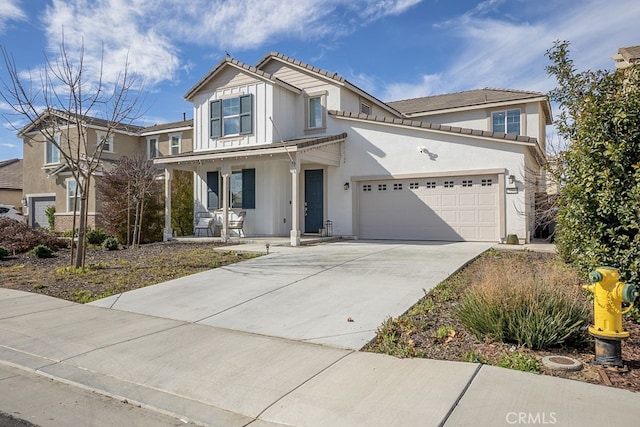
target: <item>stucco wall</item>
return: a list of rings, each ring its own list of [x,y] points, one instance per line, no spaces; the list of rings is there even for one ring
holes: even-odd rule
[[[460,135],[448,135],[397,127],[390,127],[375,123],[333,119],[335,129],[349,133],[344,150],[344,162],[339,168],[329,167],[328,187],[330,204],[328,210],[329,219],[334,220],[334,233],[344,235],[354,235],[353,222],[355,213],[352,193],[357,188],[353,183],[360,178],[373,176],[388,177],[410,174],[428,174],[456,171],[480,171],[490,169],[504,169],[507,176],[513,174],[519,182],[524,182],[524,153],[526,147],[518,145],[470,138]],[[521,213],[525,210],[526,188],[519,189],[517,194],[505,194],[506,220],[507,234],[526,235],[527,225],[525,217]],[[431,155],[418,152],[420,147],[426,147]],[[344,182],[352,182],[349,191],[344,190]]]

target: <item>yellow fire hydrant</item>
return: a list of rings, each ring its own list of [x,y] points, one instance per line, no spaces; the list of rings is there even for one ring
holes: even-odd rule
[[[628,338],[630,334],[622,328],[622,315],[630,310],[638,294],[635,284],[621,283],[618,270],[610,267],[599,267],[590,273],[589,278],[591,284],[583,287],[594,294],[594,324],[588,327],[589,332],[595,339],[596,364],[619,367],[623,366],[621,351],[621,340]],[[631,304],[626,309],[622,309],[622,302]]]

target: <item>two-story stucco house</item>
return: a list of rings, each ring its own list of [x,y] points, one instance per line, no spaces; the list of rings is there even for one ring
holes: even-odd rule
[[[195,211],[221,211],[223,240],[229,236],[229,212],[246,211],[244,234],[256,236],[290,236],[292,245],[299,245],[301,233],[317,234],[331,222],[332,235],[368,239],[401,239],[458,241],[502,241],[511,233],[526,241],[533,232],[534,197],[540,170],[545,161],[545,127],[552,122],[548,97],[536,92],[488,89],[384,103],[339,76],[278,53],[269,53],[253,67],[231,58],[225,58],[187,92],[184,98],[193,103],[194,123],[193,151],[156,159],[154,163],[166,167],[166,185],[170,185],[173,170],[190,170],[195,176]],[[171,236],[170,211],[166,211],[165,236]]]
[[[53,133],[59,145],[75,147],[77,146],[77,127],[65,125],[76,120],[60,112],[50,111],[41,115],[39,119],[28,125],[19,133],[24,145],[23,188],[23,200],[26,204],[25,211],[29,225],[33,227],[48,227],[48,222],[45,212],[48,206],[55,205],[55,227],[58,232],[71,230],[74,210],[79,206],[75,201],[77,184],[73,177],[69,166],[54,143],[45,137],[40,127],[56,123]],[[101,227],[101,203],[100,196],[96,191],[96,181],[100,179],[102,172],[121,157],[146,156],[150,159],[165,155],[175,155],[192,150],[192,120],[187,120],[148,127],[134,126],[117,126],[106,139],[107,122],[98,118],[88,117],[82,121],[81,126],[86,135],[89,151],[93,153],[93,147],[99,143],[104,143],[101,159],[101,166],[95,174],[89,185],[88,227]],[[51,114],[59,116],[52,121]],[[81,147],[81,156],[86,154]]]

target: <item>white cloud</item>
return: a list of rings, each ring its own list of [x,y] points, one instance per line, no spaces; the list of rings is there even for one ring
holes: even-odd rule
[[[191,0],[187,2],[175,0],[52,0],[51,6],[47,7],[42,19],[46,33],[48,48],[52,56],[57,55],[63,31],[67,47],[76,51],[84,44],[85,65],[97,75],[101,61],[100,52],[104,51],[103,75],[112,82],[128,60],[131,69],[143,77],[148,87],[175,78],[182,69],[179,44],[197,44],[230,51],[255,48],[280,38],[289,37],[305,40],[336,39],[355,30],[360,26],[389,15],[398,15],[423,0],[328,0],[321,2],[314,0]]]
[[[549,64],[544,52],[551,48],[554,40],[569,40],[571,44],[571,55],[578,69],[614,68],[610,57],[619,47],[639,44],[637,32],[631,31],[640,19],[640,11],[635,0],[621,0],[614,2],[596,0],[555,2],[543,1],[537,4],[518,2],[513,10],[500,12],[513,4],[502,0],[488,0],[456,18],[434,25],[443,35],[456,40],[461,48],[451,54],[452,62],[442,65],[438,81],[431,76],[424,76],[416,82],[401,82],[389,83],[385,90],[390,99],[397,99],[397,93],[412,97],[428,95],[435,88],[440,93],[486,87],[512,88],[546,92],[556,84],[545,72],[545,66]]]
[[[4,32],[6,28],[9,21],[17,21],[26,19],[26,15],[20,7],[20,0],[3,0],[0,4],[0,33]]]
[[[433,74],[429,75],[423,75],[418,83],[392,83],[386,86],[382,98],[383,101],[401,100],[438,94],[443,93],[444,82],[441,74]]]
[[[17,146],[16,144],[6,143],[0,143],[0,146],[3,146],[9,148],[16,148]]]
[[[86,0],[53,0],[52,5],[47,8],[44,17],[48,48],[51,54],[58,56],[62,37],[72,54],[77,54],[84,45],[84,65],[94,77],[101,72],[106,82],[114,82],[122,70],[128,65],[129,70],[143,77],[148,86],[173,77],[179,65],[176,48],[163,33],[162,28],[154,24],[158,22],[152,19],[145,25],[141,25],[148,17],[145,11],[145,1],[107,0],[98,1]]]

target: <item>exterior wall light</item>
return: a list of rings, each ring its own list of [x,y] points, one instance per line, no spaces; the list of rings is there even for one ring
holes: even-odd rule
[[[509,184],[514,184],[515,182],[515,176],[513,175],[509,175],[508,180],[509,180]]]
[[[345,182],[344,187],[345,192],[347,190],[349,190],[350,186],[349,182]]]

